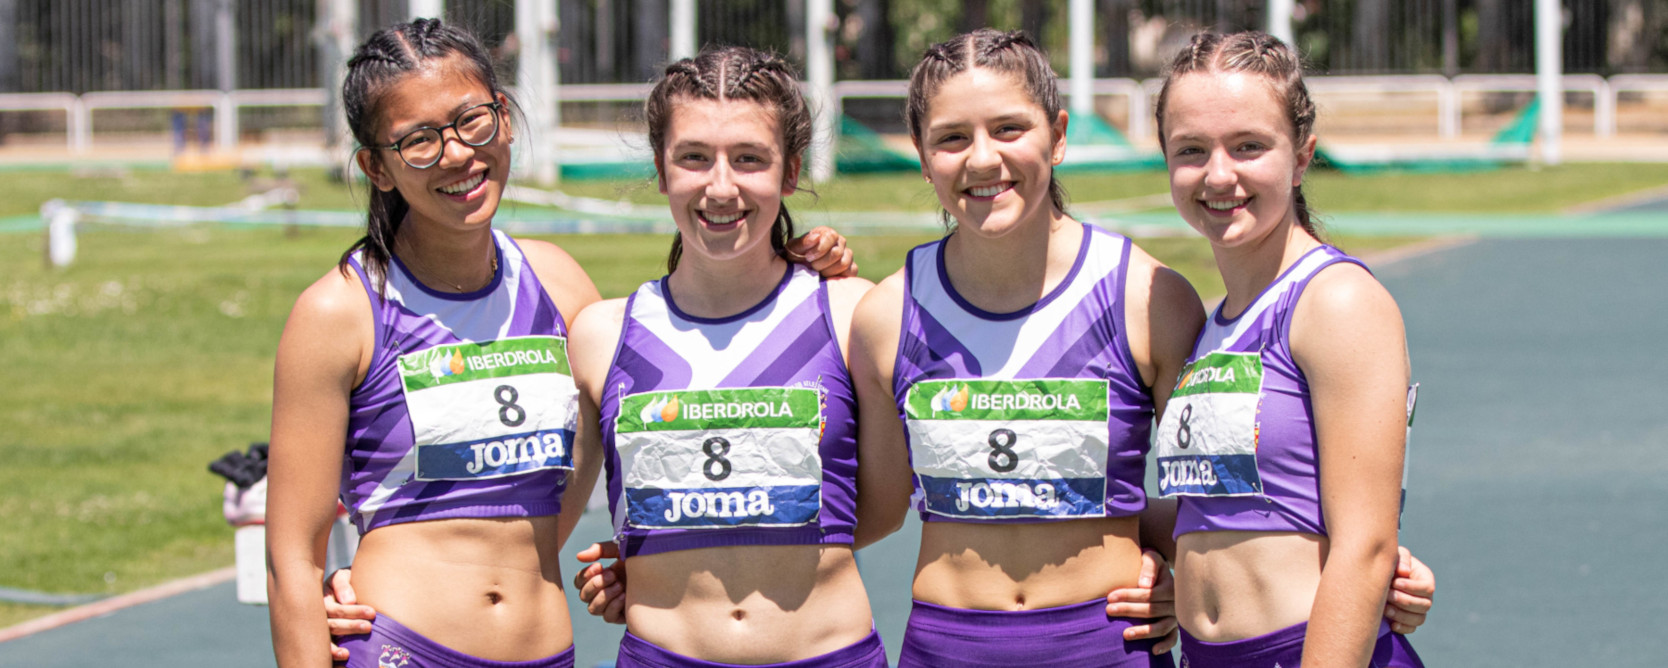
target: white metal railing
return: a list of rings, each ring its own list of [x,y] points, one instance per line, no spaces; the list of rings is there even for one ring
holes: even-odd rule
[[[62,111],[66,118],[67,146],[76,153],[89,149],[93,140],[93,112],[100,110],[160,108],[211,108],[218,146],[230,149],[238,136],[237,110],[250,107],[323,106],[326,96],[322,88],[252,89],[227,92],[212,90],[91,92],[79,96],[71,93],[0,93],[0,111]],[[1535,75],[1519,75],[1461,75],[1451,79],[1437,75],[1310,76],[1305,81],[1314,94],[1429,94],[1436,102],[1438,135],[1447,140],[1461,135],[1465,95],[1489,92],[1535,92]],[[1594,135],[1601,138],[1613,137],[1617,130],[1617,99],[1621,92],[1668,92],[1668,74],[1618,75],[1606,78],[1590,74],[1564,74],[1563,89],[1593,95]],[[1092,90],[1096,96],[1121,96],[1128,99],[1127,132],[1132,140],[1152,139],[1152,106],[1163,79],[1095,79]],[[619,84],[571,84],[558,86],[562,102],[642,101],[653,86],[648,83]],[[906,98],[907,80],[853,80],[836,82],[833,89],[835,112],[842,112],[845,98]]]

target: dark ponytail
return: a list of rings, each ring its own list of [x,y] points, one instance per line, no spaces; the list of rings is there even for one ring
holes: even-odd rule
[[[377,138],[383,97],[392,85],[428,61],[456,57],[464,72],[483,84],[495,96],[502,95],[514,105],[514,101],[499,83],[489,55],[478,39],[466,30],[444,24],[437,19],[419,19],[379,30],[358,47],[347,65],[347,72],[342,84],[342,95],[348,126],[361,150],[373,151],[370,160],[386,160],[374,147],[384,143]],[[385,289],[388,267],[392,260],[394,240],[410,209],[409,204],[397,189],[385,191],[373,188],[368,208],[366,234],[343,253],[337,265],[345,274],[349,268],[349,258],[356,252],[361,252],[367,279],[381,292]]]

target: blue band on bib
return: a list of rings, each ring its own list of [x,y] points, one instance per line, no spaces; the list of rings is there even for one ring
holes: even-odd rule
[[[417,445],[417,478],[424,480],[457,480],[500,477],[544,469],[573,469],[572,448],[575,433],[567,428],[487,438],[471,442]]]
[[[1159,457],[1158,484],[1163,495],[1246,495],[1263,493],[1255,454],[1226,454],[1222,455],[1195,455]]]
[[[797,526],[815,521],[821,508],[821,488],[818,484],[792,486],[767,486],[686,490],[671,490],[626,488],[629,521],[633,526],[649,528],[697,528],[755,526]]]
[[[1086,478],[1035,480],[995,478],[975,479],[942,478],[918,474],[919,484],[926,498],[926,507],[930,512],[955,517],[988,518],[1101,516],[1104,512],[1106,478]]]

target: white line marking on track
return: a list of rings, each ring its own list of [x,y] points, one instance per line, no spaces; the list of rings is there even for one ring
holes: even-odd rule
[[[120,610],[220,584],[235,579],[236,567],[228,567],[165,583],[160,585],[76,607],[9,627],[0,630],[0,643],[2,643],[89,619],[104,616]]]

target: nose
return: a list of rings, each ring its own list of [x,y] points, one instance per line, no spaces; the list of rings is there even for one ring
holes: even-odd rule
[[[983,132],[976,134],[969,148],[967,163],[968,168],[973,171],[984,171],[998,169],[1001,163],[1001,156],[993,139]]]
[[[1205,165],[1204,184],[1209,190],[1225,190],[1232,189],[1237,180],[1237,174],[1234,169],[1234,162],[1225,149],[1218,149],[1212,151]]]
[[[466,162],[471,158],[476,149],[463,141],[455,128],[446,128],[441,131],[442,154],[440,163],[447,165],[455,165]]]
[[[735,181],[735,175],[733,169],[727,160],[717,160],[710,171],[710,177],[704,193],[708,199],[724,201],[734,199],[739,196],[739,189]]]

